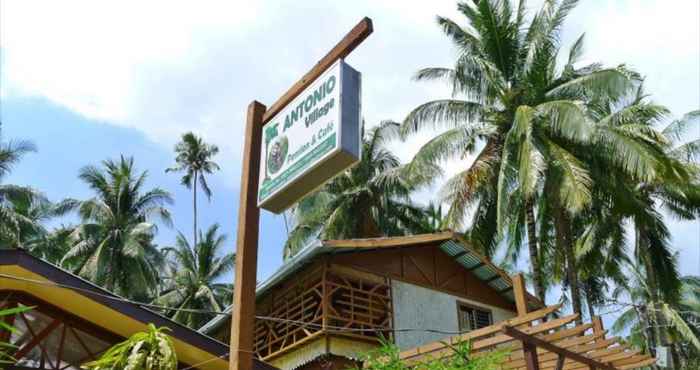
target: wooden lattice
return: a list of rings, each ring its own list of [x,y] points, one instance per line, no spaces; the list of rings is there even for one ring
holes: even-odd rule
[[[275,291],[274,295],[264,298],[259,304],[258,315],[266,317],[256,319],[255,348],[256,354],[263,359],[269,359],[300,345],[326,334],[370,340],[375,340],[381,336],[391,338],[392,318],[391,295],[390,286],[385,279],[371,279],[337,268],[326,266],[320,266],[292,283]],[[380,332],[376,329],[387,329]]]

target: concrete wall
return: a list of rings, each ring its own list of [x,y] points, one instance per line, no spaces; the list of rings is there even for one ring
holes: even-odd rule
[[[459,332],[459,326],[457,308],[457,301],[467,303],[473,306],[485,308],[491,310],[494,323],[514,317],[516,313],[499,308],[483,304],[419,286],[395,280],[392,280],[392,293],[394,316],[394,328],[399,329],[411,328],[428,329],[435,329],[450,332]],[[397,332],[395,336],[397,346],[402,350],[411,348],[453,336],[444,334],[416,331]]]

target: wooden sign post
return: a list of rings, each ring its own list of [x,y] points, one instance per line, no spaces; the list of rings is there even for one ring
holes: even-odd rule
[[[307,73],[284,94],[268,109],[258,101],[254,101],[248,106],[244,145],[237,233],[235,280],[232,313],[229,370],[252,370],[254,356],[255,298],[260,210],[257,205],[257,196],[259,181],[262,134],[262,126],[270,120],[324,72],[338,60],[344,58],[372,33],[373,29],[371,19],[365,17]]]

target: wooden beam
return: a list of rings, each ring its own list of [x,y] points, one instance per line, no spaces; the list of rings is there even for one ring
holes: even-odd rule
[[[30,331],[33,336],[32,340],[16,351],[13,357],[18,360],[24,357],[30,351],[35,347],[41,343],[54,329],[58,327],[62,323],[57,319],[55,319],[41,331],[35,335],[31,329]],[[25,323],[28,329],[30,329],[30,323],[25,318]]]
[[[523,351],[526,364],[526,370],[539,370],[539,362],[537,352],[537,347],[532,343],[528,341],[523,340],[522,343],[523,347]]]
[[[526,290],[524,277],[522,273],[518,273],[512,277],[513,286],[517,312],[517,315],[520,316],[526,315],[528,312]]]
[[[373,25],[370,18],[365,17],[338,43],[320,60],[298,81],[267,110],[262,118],[262,123],[266,123],[282,110],[288,104],[295,98],[318,77],[339,59],[345,58],[349,54],[363,41],[373,32]]]
[[[237,241],[234,292],[231,326],[229,370],[251,370],[253,366],[253,359],[255,324],[255,291],[257,280],[257,263],[260,210],[257,206],[257,193],[258,189],[263,116],[267,107],[257,101],[253,101],[248,105],[243,155],[237,233]]]
[[[504,333],[522,341],[537,347],[541,347],[551,352],[555,352],[575,361],[594,367],[600,370],[617,370],[616,368],[610,365],[596,361],[582,355],[557,346],[551,343],[534,336],[525,333],[511,326],[506,326],[502,329]]]
[[[356,239],[330,240],[324,240],[323,245],[328,247],[349,248],[388,248],[428,243],[433,242],[446,241],[454,238],[456,234],[450,231],[436,233],[412,235],[413,236],[405,236]]]
[[[593,329],[594,333],[597,333],[605,331],[604,330],[603,324],[600,316],[593,316],[591,320],[591,321],[593,325]]]

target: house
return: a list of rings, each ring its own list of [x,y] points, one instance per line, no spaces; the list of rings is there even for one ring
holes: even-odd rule
[[[255,350],[259,359],[281,369],[341,369],[358,364],[363,353],[378,346],[382,337],[392,341],[400,348],[407,350],[457,334],[482,328],[515,317],[517,312],[511,278],[487,259],[469,247],[459,233],[444,232],[417,236],[365,239],[320,241],[306,248],[287,262],[267,280],[257,286]],[[230,330],[230,317],[218,316],[199,330],[227,343]],[[528,293],[527,306],[531,309],[541,308],[542,304]]]
[[[78,370],[82,364],[96,358],[108,348],[137,332],[144,331],[150,322],[159,327],[168,327],[182,369],[227,370],[229,346],[173,321],[140,305],[125,300],[81,278],[18,249],[0,249],[0,309],[21,306],[33,307],[28,312],[5,317],[6,322],[19,330],[13,333],[0,330],[0,342],[10,342],[17,347],[11,354],[18,362],[10,365],[0,363],[0,369],[11,370],[46,369]],[[256,360],[254,370],[273,370],[271,366]]]

